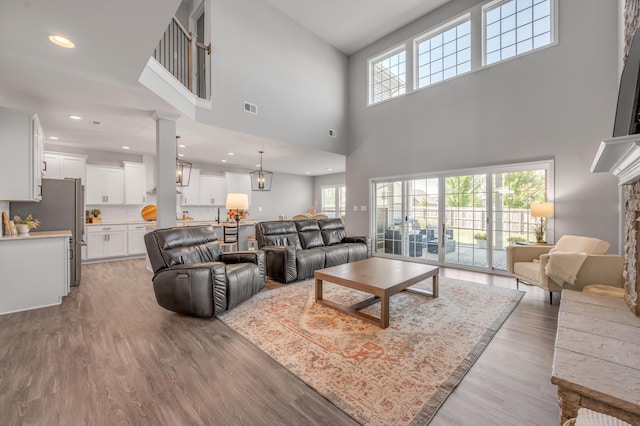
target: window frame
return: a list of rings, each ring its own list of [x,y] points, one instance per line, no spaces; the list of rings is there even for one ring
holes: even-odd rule
[[[335,184],[333,185],[324,185],[320,187],[320,212],[324,214],[328,212],[332,213],[336,218],[340,218],[344,214],[346,214],[346,184]],[[325,201],[324,190],[326,189],[334,189],[334,200],[335,210],[326,210],[324,202]],[[341,202],[341,192],[344,191],[344,203]]]
[[[375,55],[367,60],[367,83],[368,89],[367,106],[371,106],[378,105],[391,100],[404,96],[409,93],[409,88],[407,76],[408,72],[408,65],[409,63],[407,53],[407,43],[405,42],[384,51],[383,53]],[[375,64],[403,51],[405,54],[405,88],[404,93],[382,100],[376,102],[374,99],[374,95],[375,91],[373,86],[375,82],[373,72]]]
[[[513,0],[492,0],[482,5],[480,14],[481,18],[481,68],[482,69],[505,63],[511,60],[524,57],[533,53],[536,53],[544,49],[558,45],[558,0],[549,0],[550,4],[550,43],[527,51],[520,54],[516,54],[505,59],[501,59],[491,63],[487,63],[487,38],[486,29],[487,13],[503,4]]]
[[[470,11],[463,14],[450,20],[443,24],[431,29],[424,33],[412,38],[413,52],[413,91],[417,91],[425,89],[459,77],[470,73],[474,71],[473,66],[473,32],[471,15]],[[456,27],[466,21],[469,21],[470,29],[469,34],[470,40],[469,47],[470,53],[469,66],[469,70],[467,71],[448,78],[444,78],[438,82],[429,84],[422,87],[419,86],[419,71],[420,66],[419,59],[419,44],[426,40],[445,32],[450,29]]]

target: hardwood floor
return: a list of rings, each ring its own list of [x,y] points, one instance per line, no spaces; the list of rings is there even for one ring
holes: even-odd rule
[[[203,320],[174,314],[156,305],[151,284],[152,274],[146,270],[144,261],[139,259],[84,265],[82,285],[73,289],[60,306],[0,316],[0,425],[27,425],[184,425],[189,424],[246,425],[349,425],[355,422],[286,370],[218,320]],[[556,389],[550,382],[552,358],[558,307],[548,305],[548,294],[537,288],[525,287],[527,294],[474,366],[442,407],[431,425],[559,425]],[[443,276],[514,288],[515,282],[508,278],[443,268]]]

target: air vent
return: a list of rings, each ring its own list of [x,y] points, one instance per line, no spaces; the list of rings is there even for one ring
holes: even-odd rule
[[[257,105],[253,104],[250,103],[245,101],[244,104],[244,111],[252,114],[257,115]]]
[[[102,122],[93,120],[89,122],[91,126],[96,126],[96,127],[101,125],[101,123]]]
[[[335,130],[331,129],[329,129],[329,136],[333,138],[337,138],[337,132]]]

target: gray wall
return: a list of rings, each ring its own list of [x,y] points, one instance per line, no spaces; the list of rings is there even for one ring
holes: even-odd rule
[[[617,251],[619,236],[617,213],[619,202],[615,179],[609,174],[590,174],[589,169],[600,141],[611,136],[617,93],[618,69],[617,30],[618,18],[616,2],[592,0],[560,0],[559,5],[559,41],[558,45],[371,107],[366,107],[367,91],[367,59],[455,16],[473,6],[477,1],[454,1],[355,54],[350,57],[349,94],[350,134],[346,178],[348,193],[347,226],[351,234],[369,233],[369,212],[353,212],[351,206],[369,204],[369,178],[441,171],[550,158],[555,159],[555,238],[568,234],[588,235],[604,239],[611,243],[611,251]]]
[[[211,13],[213,49],[211,60],[213,72],[212,93],[213,111],[199,113],[197,121],[264,137],[346,155],[346,140],[345,135],[347,99],[347,57],[342,53],[261,0],[213,0]],[[258,116],[243,112],[243,101],[258,105]],[[338,131],[338,139],[328,137],[329,128]]]

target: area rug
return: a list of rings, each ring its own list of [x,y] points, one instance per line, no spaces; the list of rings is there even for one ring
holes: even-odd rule
[[[263,291],[248,301],[219,317],[226,324],[238,332],[358,422],[373,425],[427,424],[474,363],[523,296],[523,292],[440,277],[440,298],[405,292],[392,296],[390,303],[390,325],[386,330],[330,308],[314,304],[314,284],[311,280]],[[324,282],[324,298],[344,304],[352,304],[371,296],[364,293]],[[365,308],[366,313],[379,317],[380,303]],[[430,287],[431,279],[417,286]]]

